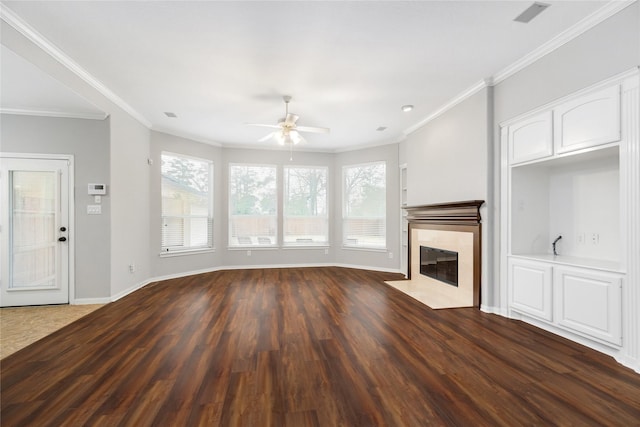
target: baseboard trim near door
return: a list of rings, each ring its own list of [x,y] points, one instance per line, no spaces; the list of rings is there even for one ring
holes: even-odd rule
[[[113,300],[109,297],[105,297],[101,298],[77,298],[70,302],[71,305],[83,305],[102,304],[106,304],[112,301]]]

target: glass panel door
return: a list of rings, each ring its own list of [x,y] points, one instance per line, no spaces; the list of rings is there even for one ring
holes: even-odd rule
[[[9,176],[11,196],[10,205],[11,231],[10,242],[10,257],[11,261],[9,289],[29,288],[28,289],[56,287],[56,255],[57,238],[56,231],[57,195],[58,191],[57,174],[51,171],[10,171]]]
[[[67,160],[2,158],[2,172],[0,179],[2,186],[1,236],[2,240],[1,287],[1,306],[24,305],[57,304],[69,302],[68,282],[69,258],[69,197],[69,178]]]

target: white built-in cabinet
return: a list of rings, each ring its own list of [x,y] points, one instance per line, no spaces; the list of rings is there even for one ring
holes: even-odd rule
[[[549,264],[525,259],[509,259],[509,283],[511,284],[510,301],[510,308],[543,320],[552,321],[553,308],[552,305],[552,268]]]
[[[514,124],[508,128],[509,151],[511,164],[515,164],[523,162],[545,158],[553,154],[553,140],[552,115],[551,111],[546,111],[541,113],[534,115]]]
[[[558,325],[583,335],[588,338],[594,338],[618,346],[622,345],[622,289],[623,275],[572,267],[558,266],[553,268],[554,298],[554,316]]]
[[[620,93],[621,89],[620,85],[613,86],[585,95],[564,103],[553,109],[554,130],[555,152],[560,153],[566,153],[571,151],[619,141],[621,137]]]
[[[640,256],[640,174],[638,94],[638,71],[633,70],[530,112],[501,125],[502,173],[501,181],[502,221],[502,264],[501,303],[508,316],[520,319],[606,352],[640,371]],[[561,236],[556,245],[557,254],[553,253],[552,243]]]

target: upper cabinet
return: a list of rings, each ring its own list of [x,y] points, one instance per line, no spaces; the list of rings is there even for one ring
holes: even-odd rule
[[[516,121],[508,126],[509,162],[512,165],[540,160],[591,147],[606,144],[615,143],[621,140],[621,108],[620,85],[615,85],[585,94],[545,110]]]
[[[523,120],[509,127],[509,143],[510,163],[516,163],[539,159],[553,155],[552,113],[548,111]]]
[[[620,99],[620,86],[616,85],[573,100],[560,105],[553,110],[554,120],[554,135],[556,152],[561,153],[608,143],[617,142],[621,139]]]

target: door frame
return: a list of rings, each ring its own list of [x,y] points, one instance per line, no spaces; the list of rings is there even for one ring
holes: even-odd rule
[[[68,201],[69,205],[68,210],[69,222],[68,229],[68,248],[69,252],[68,261],[68,279],[69,305],[75,305],[75,176],[74,155],[56,154],[24,153],[0,152],[0,158],[22,159],[27,160],[63,160],[68,162],[68,179],[69,183],[68,194]]]

